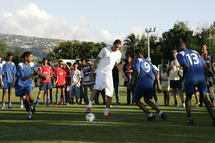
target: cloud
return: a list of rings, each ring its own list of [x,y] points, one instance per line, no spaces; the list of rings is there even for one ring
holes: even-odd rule
[[[135,34],[136,35],[142,36],[140,35],[144,34],[145,34],[145,33],[142,27],[138,26],[130,26],[132,27],[128,27],[128,28],[130,32]]]
[[[107,44],[111,44],[115,39],[120,39],[122,40],[127,36],[123,33],[118,34],[110,33],[108,30],[104,29],[98,30],[90,29],[90,20],[82,17],[80,20],[81,24],[78,26],[70,24],[66,19],[58,19],[53,15],[50,14],[45,11],[40,9],[36,4],[32,3],[26,5],[22,5],[19,3],[12,3],[13,7],[16,8],[16,12],[14,13],[9,12],[5,12],[0,15],[0,33],[13,34],[21,35],[32,36],[47,38],[51,38],[68,40],[72,40],[74,39],[82,41],[88,41],[99,42],[103,41],[109,43]]]

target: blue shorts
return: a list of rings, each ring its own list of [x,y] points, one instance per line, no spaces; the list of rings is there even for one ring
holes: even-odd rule
[[[12,88],[12,83],[9,83],[3,82],[3,87],[1,88],[8,89]]]
[[[31,93],[29,92],[33,92],[33,87],[32,86],[24,87],[19,86],[15,88],[15,93],[17,97],[21,97],[26,96],[24,95]]]
[[[39,90],[43,90],[42,91],[49,89],[52,89],[52,83],[50,82],[43,82],[39,84],[41,85],[40,86]]]
[[[151,86],[147,86],[147,87],[143,85],[138,85],[135,87],[134,94],[134,99],[137,99],[138,100],[142,98],[142,97],[152,99],[153,93],[153,85]]]
[[[195,87],[197,87],[200,94],[203,95],[207,94],[207,84],[205,79],[202,79],[194,82],[193,81],[189,81],[185,82],[185,90],[191,94],[194,94],[195,92]]]

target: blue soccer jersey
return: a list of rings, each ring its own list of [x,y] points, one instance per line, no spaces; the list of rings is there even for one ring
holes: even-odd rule
[[[5,74],[7,75],[2,77],[3,81],[3,83],[13,83],[14,81],[13,76],[14,78],[14,74],[16,74],[17,70],[16,69],[16,65],[12,62],[11,61],[8,65],[7,61],[3,61],[2,64],[2,75]]]
[[[135,96],[134,94],[134,99],[139,99],[143,97],[146,98],[152,99],[153,93],[153,83],[155,79],[155,77],[154,73],[159,71],[155,69],[152,64],[148,62],[145,58],[139,58],[134,61],[134,67],[135,71],[140,71],[140,74],[137,79],[136,83],[135,92],[134,90]]]
[[[159,71],[157,70],[153,67],[151,63],[150,63],[144,58],[139,58],[134,61],[134,65],[135,71],[140,71],[140,74],[137,80],[136,85],[148,85],[150,82],[152,85],[155,79],[154,73]]]
[[[26,87],[27,86],[32,86],[33,84],[33,83],[32,79],[30,79],[23,81],[22,78],[29,76],[35,71],[36,67],[34,64],[34,63],[31,62],[27,68],[24,64],[25,63],[20,63],[17,68],[17,77],[16,86]]]
[[[1,62],[0,64],[0,75],[2,75],[2,70],[3,66]]]
[[[192,94],[194,94],[194,88],[196,87],[204,93],[202,94],[207,94],[204,92],[207,92],[206,81],[204,72],[205,72],[204,68],[204,64],[206,63],[203,58],[202,58],[198,52],[191,50],[183,50],[177,54],[177,59],[181,67],[182,66],[185,64],[189,65],[188,66],[188,70],[186,74],[184,75],[185,83],[185,89],[191,93]]]

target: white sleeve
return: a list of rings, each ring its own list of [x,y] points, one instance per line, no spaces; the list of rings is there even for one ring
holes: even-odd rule
[[[84,77],[83,70],[81,70],[81,78],[83,78]]]
[[[119,56],[119,57],[116,62],[118,65],[120,63],[121,59],[121,52]]]
[[[82,78],[82,74],[81,76],[82,71],[80,72],[81,71],[77,72],[80,74],[78,74],[79,78]]]
[[[98,55],[100,58],[103,58],[105,55],[104,51],[105,53],[105,48],[103,48]]]

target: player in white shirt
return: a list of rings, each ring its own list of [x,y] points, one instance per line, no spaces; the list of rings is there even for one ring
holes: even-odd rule
[[[113,83],[112,70],[115,64],[116,64],[117,67],[122,74],[126,81],[128,80],[124,73],[120,64],[121,57],[121,53],[119,50],[121,46],[121,41],[119,40],[115,40],[113,44],[113,46],[108,47],[104,47],[100,52],[94,63],[93,68],[90,74],[91,79],[92,78],[94,74],[95,67],[96,67],[99,61],[101,61],[100,62],[96,70],[96,79],[93,91],[92,90],[91,96],[86,112],[87,113],[91,112],[91,111],[93,100],[95,97],[98,91],[105,89],[105,94],[107,97],[106,107],[105,110],[103,118],[115,118],[110,116],[109,116],[108,112],[112,101],[113,91]]]

